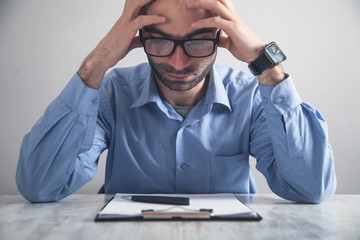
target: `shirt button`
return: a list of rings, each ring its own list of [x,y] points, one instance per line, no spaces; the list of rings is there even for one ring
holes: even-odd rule
[[[263,104],[267,104],[268,101],[266,97],[265,96],[262,100]]]
[[[274,99],[274,103],[276,104],[279,104],[283,102],[283,98],[279,97],[278,97]]]
[[[186,171],[189,167],[189,165],[185,163],[182,163],[184,164],[180,164],[182,165],[180,166],[182,170]]]
[[[98,99],[96,98],[91,101],[93,105],[96,105],[98,103]]]

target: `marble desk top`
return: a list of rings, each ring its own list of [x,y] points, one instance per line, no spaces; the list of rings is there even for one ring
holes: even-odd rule
[[[360,239],[360,195],[335,195],[321,204],[299,204],[282,199],[274,195],[270,194],[239,195],[242,202],[260,214],[264,218],[259,222],[223,222],[219,221],[211,222],[202,221],[194,222],[183,222],[179,221],[167,222],[94,222],[94,218],[110,196],[101,194],[87,195],[74,194],[62,200],[51,203],[32,204],[27,201],[19,195],[0,195],[0,240],[35,239],[39,240],[46,239],[54,240],[61,239],[112,239],[116,240],[155,239],[173,240],[178,239],[215,239],[219,240],[232,239],[288,239],[292,240],[303,239]]]

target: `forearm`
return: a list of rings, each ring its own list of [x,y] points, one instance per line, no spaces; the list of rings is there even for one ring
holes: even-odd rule
[[[91,88],[98,89],[107,70],[112,67],[125,57],[132,49],[142,46],[138,36],[136,38],[136,34],[139,29],[148,25],[164,23],[166,19],[165,17],[153,15],[139,15],[140,9],[152,0],[136,1],[128,0],[125,6],[123,13],[105,37],[101,40],[97,46],[85,60],[79,70],[78,73],[84,84]]]
[[[275,193],[284,198],[301,202],[310,202],[314,203],[319,202],[329,197],[335,191],[336,183],[336,179],[334,171],[333,156],[332,151],[328,143],[327,130],[326,122],[317,111],[301,101],[289,78],[275,89],[269,86],[262,86],[263,114],[265,120],[257,122],[257,130],[254,130],[255,134],[260,137],[252,142],[252,149],[258,160],[257,169],[261,171],[267,179],[270,187]]]
[[[90,179],[94,172],[96,167],[96,160],[99,153],[92,153],[90,159],[81,158],[81,153],[89,151],[93,145],[96,126],[98,103],[98,93],[94,90],[88,89],[84,86],[80,88],[75,85],[82,84],[80,79],[72,80],[60,95],[49,106],[44,114],[31,130],[24,138],[20,152],[20,156],[17,169],[16,180],[19,190],[27,200],[38,202],[57,200],[66,196],[77,189]]]
[[[87,87],[95,89],[99,89],[100,85],[105,74],[108,68],[108,67],[104,66],[103,61],[103,57],[104,58],[106,54],[105,52],[101,53],[101,51],[94,50],[84,61],[78,71],[79,76]]]

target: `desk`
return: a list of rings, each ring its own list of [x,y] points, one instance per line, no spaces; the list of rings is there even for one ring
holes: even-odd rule
[[[104,205],[109,196],[105,195],[78,195],[74,194],[58,202],[37,204],[31,204],[18,195],[8,196],[0,196],[0,240],[35,239],[48,239],[52,240],[61,239],[74,239],[78,240],[101,239],[125,240],[145,239],[149,240],[158,239],[174,240],[179,239],[183,240],[194,239],[214,239],[218,240],[233,239],[288,239],[292,240],[303,239],[360,239],[360,195],[335,195],[328,200],[318,205],[298,204],[284,200],[272,194],[246,195],[239,195],[241,200],[247,205],[259,213],[264,219],[259,222],[120,222],[94,222],[94,218]]]

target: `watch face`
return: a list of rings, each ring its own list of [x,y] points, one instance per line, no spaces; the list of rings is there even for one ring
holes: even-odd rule
[[[271,42],[265,49],[265,51],[270,59],[273,63],[275,65],[285,60],[286,58],[286,56],[285,55],[277,45],[275,42]]]

